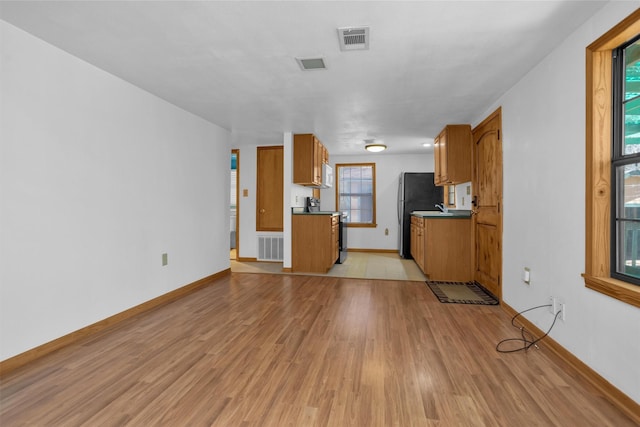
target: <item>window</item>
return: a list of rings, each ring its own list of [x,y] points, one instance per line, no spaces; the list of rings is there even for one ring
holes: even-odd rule
[[[338,211],[347,213],[346,222],[348,226],[375,227],[376,223],[375,207],[376,203],[375,188],[375,163],[359,163],[357,164],[336,164],[337,183],[336,200],[336,204]]]
[[[612,167],[612,239],[611,254],[612,276],[640,286],[640,37],[612,51],[612,122],[613,126]]]
[[[631,193],[633,189],[625,190],[624,169],[618,169],[618,160],[612,149],[612,130],[616,128],[612,119],[613,105],[613,51],[627,45],[640,34],[640,9],[633,13],[586,48],[586,208],[585,271],[584,275],[585,285],[589,288],[630,304],[640,307],[640,287],[616,276],[618,262],[612,263],[612,259],[617,257],[616,252],[620,252],[620,257],[626,257],[626,242],[628,239],[631,252],[634,245],[633,238],[623,238],[625,249],[612,250],[612,236],[619,232],[612,232],[612,223],[616,223],[616,228],[624,229],[628,223],[635,222],[623,220],[618,228],[618,221],[612,219],[612,208],[621,202],[612,203],[612,192],[621,193],[620,200],[625,200],[625,192]],[[612,185],[612,177],[622,174],[623,178],[618,186]],[[628,158],[628,165],[639,162],[632,158]],[[619,190],[621,184],[623,189]]]

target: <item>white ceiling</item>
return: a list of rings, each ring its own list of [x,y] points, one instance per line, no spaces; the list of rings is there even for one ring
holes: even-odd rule
[[[51,43],[178,106],[232,131],[233,145],[258,144],[282,144],[282,132],[315,133],[333,154],[363,154],[364,139],[380,139],[388,145],[387,154],[424,152],[422,144],[432,139],[446,123],[470,123],[530,70],[559,43],[607,2],[603,1],[318,1],[173,1],[80,1],[0,2],[0,18]],[[361,25],[370,26],[370,50],[341,52],[336,28]],[[328,70],[301,71],[294,57],[324,56]]]

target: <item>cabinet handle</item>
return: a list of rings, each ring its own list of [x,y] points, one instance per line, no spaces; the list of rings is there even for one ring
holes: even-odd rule
[[[263,208],[262,209],[261,208],[259,212],[261,213],[264,213],[265,211],[265,209]]]

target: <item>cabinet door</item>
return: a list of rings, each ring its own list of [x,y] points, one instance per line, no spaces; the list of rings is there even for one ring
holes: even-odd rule
[[[412,257],[413,257],[415,261],[417,258],[416,242],[417,236],[417,225],[412,222],[414,221],[412,221],[410,229],[410,253]]]
[[[425,232],[426,230],[424,226],[424,220],[420,218],[420,223],[417,228],[416,249],[417,256],[416,261],[421,270],[426,273],[425,270],[425,241],[426,237]]]
[[[440,170],[439,175],[440,183],[444,185],[449,182],[448,175],[448,163],[449,159],[448,152],[448,137],[446,129],[439,135],[439,158]]]
[[[471,181],[471,167],[472,151],[473,147],[471,129],[470,125],[448,125],[447,130],[448,145],[447,152],[447,179],[448,183],[458,184],[463,182],[467,182]]]
[[[424,240],[425,275],[431,280],[450,281],[472,281],[471,256],[472,251],[471,232],[471,218],[460,219],[438,218],[438,219],[425,219]]]
[[[335,227],[331,216],[325,215],[309,215],[300,214],[296,215],[292,215],[292,270],[295,272],[306,272],[327,273],[333,266],[338,256],[338,233],[337,222],[336,220]]]
[[[318,186],[322,184],[322,164],[328,162],[328,153],[326,149],[318,139],[312,134],[295,134],[293,144],[293,183],[308,186]]]
[[[440,152],[440,147],[439,134],[434,140],[434,182],[436,186],[442,185],[441,175]]]
[[[319,140],[314,136],[313,141],[313,159],[314,157],[313,165],[313,183],[319,186],[322,182],[322,164],[323,154],[322,149],[323,147]]]
[[[256,203],[256,231],[283,231],[283,186],[284,182],[283,173],[284,159],[282,146],[276,146],[274,147],[258,147],[257,152],[257,180]]]
[[[434,180],[437,185],[457,184],[471,181],[471,163],[472,145],[471,130],[470,125],[447,125],[434,141],[434,152],[435,174]]]

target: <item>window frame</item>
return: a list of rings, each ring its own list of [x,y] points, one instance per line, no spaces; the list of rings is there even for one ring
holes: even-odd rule
[[[586,48],[586,153],[585,248],[585,271],[583,275],[586,287],[640,308],[640,287],[611,276],[611,238],[612,146],[612,96],[613,92],[612,73],[612,51],[633,39],[640,33],[640,9],[638,9]]]
[[[639,219],[628,218],[619,210],[624,209],[623,191],[627,186],[618,169],[628,165],[640,163],[640,153],[625,154],[625,114],[626,110],[625,89],[625,80],[624,51],[631,45],[637,43],[640,39],[640,33],[612,51],[612,147],[611,206],[611,262],[611,277],[640,286],[640,277],[636,277],[619,270],[619,259],[621,250],[626,250],[626,240],[621,243],[619,228],[626,223],[639,223]]]
[[[376,190],[376,165],[372,162],[364,162],[362,163],[339,163],[335,164],[336,171],[335,185],[336,190],[335,195],[335,201],[336,211],[340,211],[340,168],[345,167],[359,167],[368,166],[372,167],[372,223],[352,222],[345,222],[346,227],[352,227],[373,228],[377,227],[376,218],[376,207],[377,203]]]

